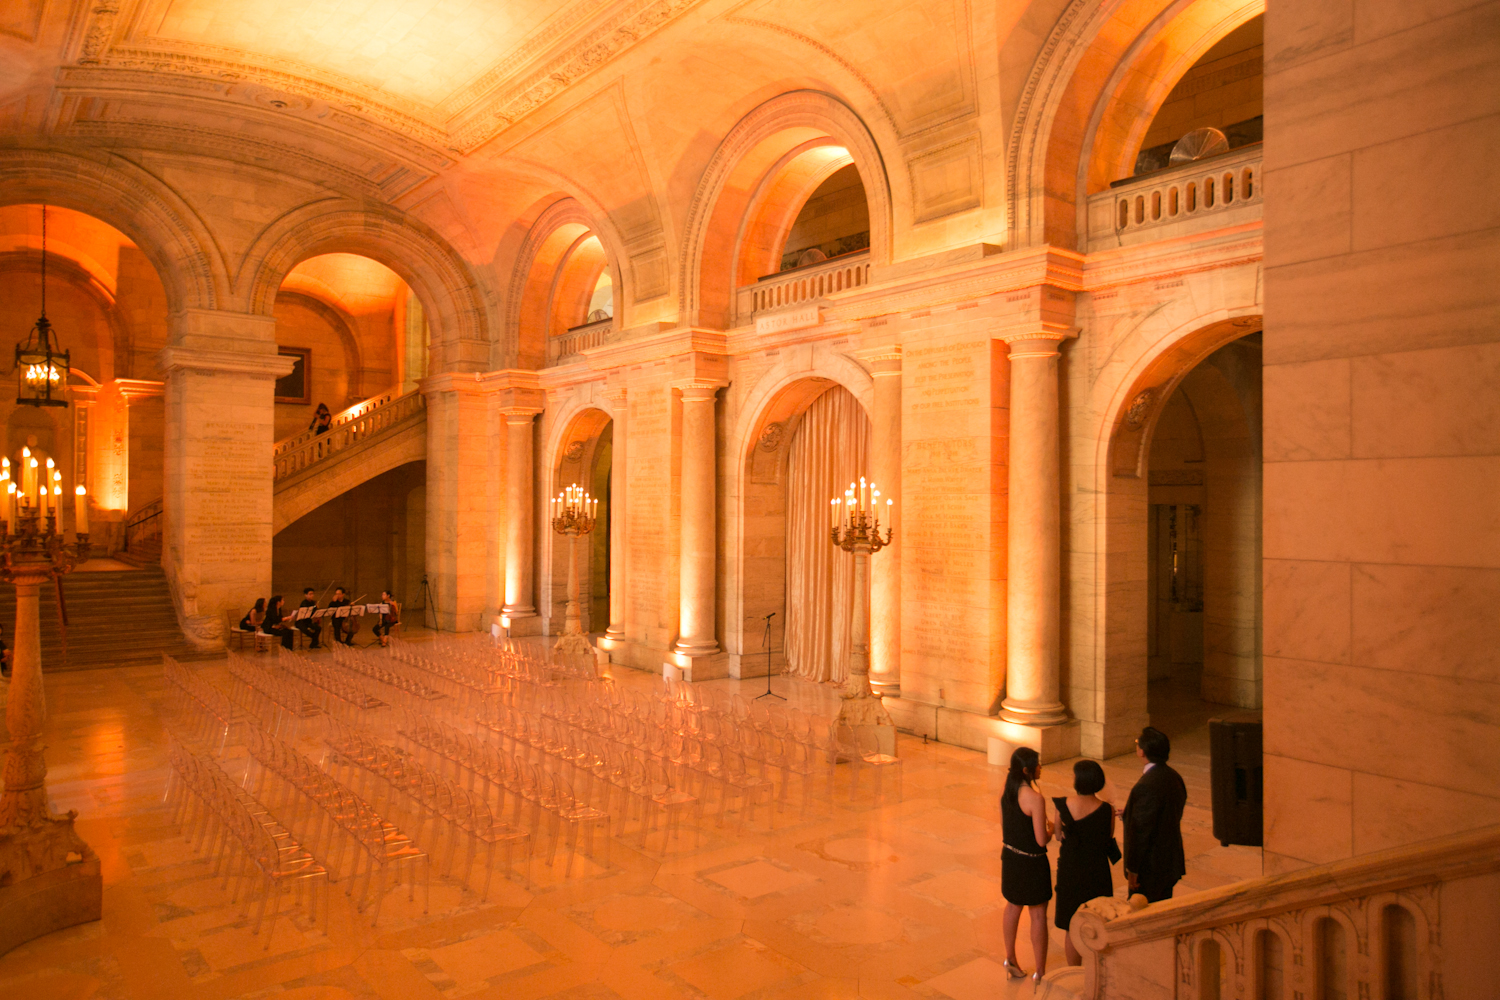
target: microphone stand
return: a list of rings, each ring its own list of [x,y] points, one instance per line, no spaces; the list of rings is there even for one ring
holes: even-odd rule
[[[770,644],[771,632],[771,620],[775,615],[775,611],[765,616],[765,627],[763,643],[767,658],[767,687],[764,694],[758,696],[753,700],[761,700],[767,697],[776,698],[780,700],[787,700],[785,696],[774,693],[771,688],[771,661],[772,657]]]

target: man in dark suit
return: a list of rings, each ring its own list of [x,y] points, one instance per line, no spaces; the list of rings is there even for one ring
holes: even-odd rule
[[[1181,819],[1187,796],[1185,784],[1180,775],[1166,764],[1170,754],[1170,739],[1158,729],[1147,726],[1136,741],[1137,755],[1146,761],[1142,777],[1131,790],[1123,815],[1124,837],[1123,860],[1131,894],[1142,892],[1150,903],[1171,898],[1174,886],[1185,873],[1185,858],[1181,833]]]
[[[319,649],[319,642],[322,626],[309,617],[296,621],[295,627],[306,635],[310,641],[310,649]],[[307,587],[303,593],[303,599],[298,608],[307,608],[316,609],[318,605],[315,596],[315,588]]]

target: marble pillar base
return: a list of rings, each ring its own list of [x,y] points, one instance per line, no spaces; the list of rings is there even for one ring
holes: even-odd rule
[[[896,757],[896,726],[892,724],[872,724],[870,725],[849,725],[845,727],[853,733],[856,745],[864,747],[867,751],[872,744],[879,753]],[[840,762],[844,759],[841,755]]]
[[[767,673],[767,655],[763,652],[746,654],[728,654],[728,668],[729,676],[737,679],[756,678],[764,678]],[[770,659],[770,672],[774,680],[785,674],[788,665],[783,653],[772,652]]]
[[[564,633],[553,646],[554,651],[563,654],[593,656],[594,648],[586,636],[581,633]]]
[[[535,614],[527,617],[509,618],[509,635],[516,638],[538,636],[543,635],[543,619]]]
[[[1037,750],[1043,764],[1080,755],[1080,725],[1076,719],[1052,726],[1027,726],[1006,722],[997,717],[918,702],[904,698],[884,698],[883,702],[897,728],[910,734],[983,752],[987,750],[989,737],[999,738],[1011,747],[1028,746]]]
[[[675,678],[690,682],[726,678],[730,676],[728,654],[721,652],[709,655],[692,657],[674,653],[666,656],[662,663],[663,676],[670,678]]]
[[[0,955],[21,944],[62,929],[102,918],[102,877],[99,857],[91,853],[81,862],[54,869],[0,888]]]

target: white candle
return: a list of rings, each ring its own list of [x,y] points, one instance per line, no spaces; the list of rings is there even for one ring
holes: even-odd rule
[[[8,501],[7,502],[12,533],[16,531],[18,527],[17,513],[18,499],[18,495],[16,485],[14,481],[10,481],[6,483]]]
[[[26,463],[23,469],[23,476],[22,491],[30,503],[34,505],[37,500],[38,477],[37,473],[38,465],[36,458],[31,456],[28,448],[23,450],[23,459]]]
[[[75,488],[75,531],[80,534],[85,534],[89,533],[88,518],[88,502],[84,485],[80,484]]]

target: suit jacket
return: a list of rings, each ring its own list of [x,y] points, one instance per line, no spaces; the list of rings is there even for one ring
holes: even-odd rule
[[[1143,882],[1180,879],[1186,872],[1181,827],[1181,819],[1187,797],[1185,784],[1179,774],[1163,762],[1150,768],[1131,790],[1123,816],[1124,836],[1123,858],[1125,870],[1137,874]]]

